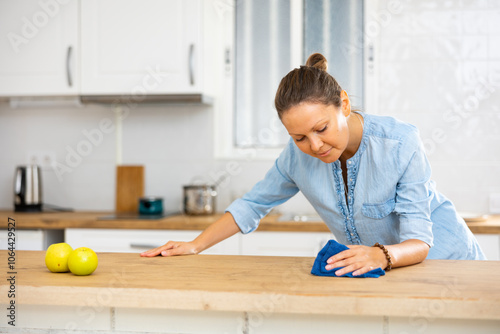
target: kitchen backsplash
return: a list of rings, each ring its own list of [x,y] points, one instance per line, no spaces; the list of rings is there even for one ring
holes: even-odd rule
[[[417,1],[398,1],[399,7],[377,33],[378,48],[375,60],[378,71],[377,105],[364,107],[365,111],[394,116],[419,126],[433,170],[433,177],[440,191],[450,198],[461,211],[489,212],[489,193],[500,193],[500,1]],[[55,152],[57,161],[66,166],[57,173],[49,169],[42,172],[44,195],[43,202],[83,210],[112,210],[114,205],[116,153],[113,109],[105,106],[89,105],[78,107],[29,107],[11,108],[6,104],[0,104],[0,208],[13,208],[13,182],[15,166],[27,163],[27,151]],[[145,169],[146,195],[164,196],[166,210],[181,210],[182,185],[199,181],[215,181],[227,167],[229,160],[214,160],[213,111],[210,106],[138,106],[123,120],[123,164],[144,164]],[[237,161],[237,172],[219,186],[218,210],[223,210],[235,198],[240,196],[263,177],[274,161]],[[282,205],[279,210],[310,214],[314,210],[301,195]],[[394,4],[394,0],[379,1],[379,13]],[[74,156],[79,149],[84,155]]]
[[[379,32],[378,61],[374,62],[379,68],[377,113],[394,116],[414,124],[419,128],[433,171],[433,178],[437,183],[438,189],[454,201],[459,210],[489,212],[489,193],[500,193],[500,1],[451,0],[443,1],[407,1],[381,0],[379,4],[379,11],[395,8]],[[397,3],[399,7],[390,7]]]
[[[82,106],[78,108],[64,107],[11,108],[6,105],[0,105],[0,149],[4,154],[0,162],[0,208],[13,208],[13,182],[15,166],[26,163],[28,152],[54,152],[59,166],[56,172],[49,168],[42,170],[44,203],[84,210],[113,210],[115,195],[116,137],[114,111],[109,107],[92,105]],[[182,196],[182,186],[194,182],[214,182],[226,171],[229,160],[215,160],[213,142],[213,115],[211,107],[201,106],[141,106],[131,111],[123,120],[123,164],[141,164],[145,166],[145,195],[163,196],[166,211],[181,210]],[[218,188],[217,209],[222,210],[235,198],[241,195],[263,177],[273,161],[237,161],[237,167],[231,166],[232,175],[225,179]],[[301,212],[312,212],[307,202],[299,196],[286,205],[302,206]],[[110,122],[114,125],[100,128]]]

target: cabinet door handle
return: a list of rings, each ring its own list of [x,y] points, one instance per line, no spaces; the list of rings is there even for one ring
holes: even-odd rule
[[[130,246],[130,248],[138,248],[142,249],[144,248],[151,249],[159,247],[158,245],[146,244],[141,244],[131,243]]]
[[[71,63],[72,55],[72,46],[69,46],[67,50],[66,61],[67,82],[69,87],[72,87],[73,82],[72,73],[71,69],[72,69]]]
[[[193,85],[195,84],[194,71],[194,51],[195,45],[193,44],[191,44],[189,48],[189,62],[188,60],[189,66],[189,72],[190,84]]]

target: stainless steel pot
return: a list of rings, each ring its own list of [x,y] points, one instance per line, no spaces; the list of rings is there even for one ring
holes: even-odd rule
[[[215,213],[216,198],[217,194],[216,190],[214,185],[188,185],[183,187],[184,191],[184,212],[189,215],[209,215]]]

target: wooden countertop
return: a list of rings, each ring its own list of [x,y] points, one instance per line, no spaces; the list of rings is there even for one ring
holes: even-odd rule
[[[16,228],[21,229],[54,229],[77,228],[136,229],[154,229],[177,230],[203,230],[219,218],[223,214],[218,214],[206,216],[200,216],[176,215],[158,219],[120,219],[114,220],[98,218],[112,215],[112,212],[54,212],[32,213],[21,213],[9,211],[0,211],[0,228],[6,228],[8,223],[8,217],[16,219]],[[310,232],[330,232],[326,225],[322,222],[309,222],[279,221],[279,215],[268,215],[262,219],[258,229],[260,231],[287,231]]]
[[[221,216],[221,214],[206,216],[198,216],[176,215],[155,220],[151,219],[130,219],[104,220],[98,218],[111,215],[113,212],[54,212],[32,213],[21,213],[9,211],[0,211],[0,228],[7,228],[8,217],[13,217],[16,221],[16,228],[21,229],[54,229],[77,228],[136,229],[193,230],[203,230]],[[263,218],[259,226],[258,231],[279,231],[302,232],[330,232],[326,224],[320,221],[309,222],[281,221],[279,215],[270,215]],[[484,221],[479,222],[467,221],[469,227],[473,233],[496,234],[500,234],[500,215],[491,215]]]
[[[482,221],[476,222],[468,221],[466,220],[467,224],[472,232],[474,233],[485,234],[500,234],[500,215],[492,215],[487,217],[486,221]]]
[[[294,257],[276,257],[199,255],[172,257],[141,258],[138,254],[122,253],[99,253],[99,266],[91,276],[75,276],[70,273],[50,273],[44,265],[44,251],[18,251],[16,261],[16,304],[173,309],[260,312],[267,309],[271,312],[345,315],[410,316],[440,318],[500,319],[500,261],[473,261],[427,260],[420,264],[392,270],[380,278],[344,278],[318,277],[309,274],[314,258]],[[10,284],[5,279],[0,282],[1,305],[8,303],[7,292]],[[0,251],[3,259],[7,258],[7,251]]]

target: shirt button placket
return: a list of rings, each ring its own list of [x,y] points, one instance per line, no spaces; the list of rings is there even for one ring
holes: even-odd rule
[[[354,224],[353,215],[353,194],[354,184],[353,179],[355,178],[357,170],[355,166],[352,166],[352,161],[347,161],[348,167],[348,175],[349,173],[348,186],[349,191],[348,194],[348,201],[349,213],[348,222],[351,239],[352,244],[359,244],[359,238],[356,233]]]

